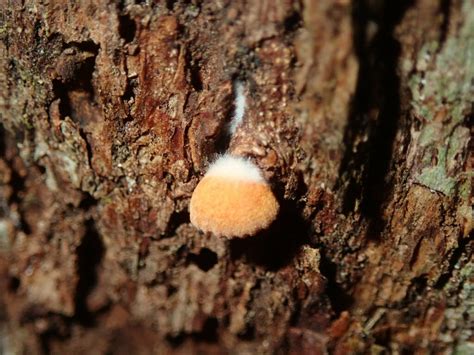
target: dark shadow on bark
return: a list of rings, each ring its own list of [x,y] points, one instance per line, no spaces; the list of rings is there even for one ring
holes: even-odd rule
[[[134,40],[136,33],[137,27],[135,22],[133,18],[131,18],[129,14],[124,14],[119,17],[119,32],[120,36],[124,39],[126,43],[132,42]]]
[[[393,2],[389,1],[381,2],[355,1],[353,10],[354,44],[360,65],[357,87],[344,137],[346,151],[339,174],[341,177],[340,186],[347,184],[344,195],[343,208],[344,213],[349,214],[354,210],[359,200],[362,215],[371,221],[369,237],[377,238],[383,228],[383,222],[379,216],[384,203],[391,194],[392,187],[387,176],[392,158],[392,149],[401,114],[400,83],[397,70],[400,53],[400,46],[392,33],[413,1]],[[369,38],[370,29],[377,31]]]
[[[321,258],[319,267],[321,275],[325,276],[327,281],[325,291],[325,293],[328,297],[332,308],[338,317],[340,313],[348,309],[352,306],[353,302],[353,298],[348,292],[344,290],[342,286],[338,284],[336,280],[338,272],[338,268],[337,264],[331,261],[328,257],[321,253]]]
[[[285,201],[281,206],[279,215],[269,229],[260,233],[255,236],[241,239],[237,238],[231,240],[230,244],[231,258],[234,260],[244,258],[248,262],[263,266],[270,270],[277,270],[289,264],[302,245],[308,243],[312,232],[309,223],[302,218],[302,214],[295,201]]]
[[[164,232],[162,236],[157,236],[157,238],[161,239],[170,238],[175,236],[177,232],[177,230],[181,225],[186,224],[190,222],[190,218],[189,213],[187,209],[183,209],[185,210],[178,211],[174,211],[171,216],[168,223],[165,233]]]
[[[75,63],[72,70],[72,74],[67,77],[53,80],[53,90],[55,97],[60,99],[59,110],[62,117],[70,116],[74,120],[78,120],[70,103],[69,92],[74,91],[82,91],[89,94],[92,99],[94,96],[94,90],[92,82],[96,58],[100,47],[90,40],[85,42],[70,42],[65,47],[74,51],[91,53],[93,55],[80,62]]]
[[[195,56],[194,58],[189,50],[185,52],[185,56],[189,77],[190,83],[195,91],[198,92],[202,91],[204,87],[201,75],[202,68],[201,67],[201,58]]]
[[[97,268],[100,264],[105,251],[103,243],[93,221],[89,220],[86,225],[86,231],[81,243],[77,249],[77,271],[79,280],[76,287],[75,302],[75,313],[74,318],[84,325],[93,325],[93,316],[87,306],[87,298],[96,285],[97,281]]]
[[[453,279],[453,274],[458,266],[458,263],[464,255],[465,260],[472,260],[472,255],[474,252],[474,232],[471,232],[469,237],[459,239],[459,244],[457,248],[453,252],[449,261],[449,267],[447,272],[439,277],[434,287],[441,290],[445,287],[448,282]]]
[[[217,254],[213,251],[207,248],[202,248],[198,254],[190,253],[187,257],[187,262],[194,264],[202,270],[206,272],[213,268],[217,264],[218,260]]]
[[[441,37],[439,43],[444,44],[448,35],[449,25],[449,21],[451,13],[451,9],[452,1],[450,0],[441,0],[440,3],[440,11],[443,15],[443,20],[441,28]]]

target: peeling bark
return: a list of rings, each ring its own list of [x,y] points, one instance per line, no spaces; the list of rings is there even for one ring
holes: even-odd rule
[[[473,0],[357,1],[278,0],[274,1],[15,1],[3,0],[0,10],[0,352],[13,353],[202,353],[403,353],[473,352],[473,221],[472,200],[473,160],[474,4]],[[227,240],[198,232],[189,222],[188,207],[191,193],[213,159],[225,151],[252,158],[270,182],[282,210],[270,229],[248,239]],[[232,82],[237,79],[245,83],[249,96],[245,120],[230,140],[225,132],[233,110]]]

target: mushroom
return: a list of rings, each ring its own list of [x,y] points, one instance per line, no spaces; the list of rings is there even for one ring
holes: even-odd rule
[[[218,159],[212,164],[202,180],[198,184],[193,193],[190,204],[190,216],[192,225],[205,232],[211,232],[217,236],[232,237],[242,237],[254,235],[259,231],[267,228],[275,219],[278,213],[279,205],[269,185],[262,175],[260,170],[254,163],[247,159],[227,154]]]

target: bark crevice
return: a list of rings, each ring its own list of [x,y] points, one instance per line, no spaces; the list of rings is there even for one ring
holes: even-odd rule
[[[400,52],[400,45],[394,37],[394,30],[406,11],[413,5],[413,0],[400,3],[387,2],[383,5],[371,7],[365,2],[358,2],[354,7],[352,18],[354,30],[354,47],[359,60],[359,71],[357,84],[344,137],[346,149],[339,174],[341,181],[347,180],[342,208],[346,214],[352,212],[359,203],[361,214],[370,220],[369,236],[376,237],[383,229],[383,222],[380,217],[382,206],[391,194],[391,184],[388,180],[395,136],[399,125],[398,121],[401,113],[400,82],[397,71]]]
[[[87,301],[90,294],[97,284],[98,276],[98,268],[103,258],[105,251],[105,247],[97,230],[95,224],[92,220],[87,220],[85,232],[81,242],[77,249],[77,270],[78,280],[75,292],[75,311],[74,316],[75,320],[86,326],[93,326],[95,319],[94,315],[89,308]]]

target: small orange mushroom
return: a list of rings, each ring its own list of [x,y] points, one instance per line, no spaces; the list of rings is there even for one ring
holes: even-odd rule
[[[205,232],[211,232],[217,236],[234,237],[242,237],[254,235],[259,231],[267,228],[275,219],[278,213],[279,205],[268,184],[263,177],[258,167],[248,159],[228,155],[224,155],[212,164],[205,176],[199,183],[193,193],[190,204],[190,213],[191,223],[199,229]]]

